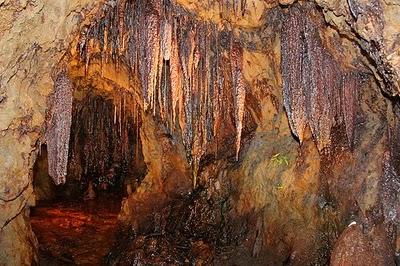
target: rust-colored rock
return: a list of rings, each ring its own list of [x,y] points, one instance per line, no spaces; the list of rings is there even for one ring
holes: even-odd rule
[[[368,65],[372,70],[385,91],[390,95],[398,95],[400,88],[399,78],[400,70],[400,58],[398,53],[400,46],[398,31],[400,18],[398,15],[400,10],[399,4],[397,0],[390,1],[382,0],[373,1],[355,0],[339,0],[335,1],[319,0],[314,1],[325,10],[324,16],[326,21],[334,26],[341,33],[356,39],[359,45],[373,63]]]
[[[361,225],[355,224],[345,229],[338,239],[332,252],[331,261],[331,266],[343,266],[347,265],[362,266],[382,265],[395,266],[392,249],[387,238],[385,230],[381,227],[373,228],[371,232],[364,233]]]
[[[199,214],[210,213],[219,219],[222,211],[228,223],[217,222],[221,233],[218,246],[227,244],[230,234],[242,236],[235,239],[261,258],[264,249],[270,248],[279,258],[280,263],[326,263],[334,245],[332,262],[340,265],[351,261],[348,250],[358,251],[359,262],[391,265],[398,234],[399,174],[396,123],[398,115],[394,99],[384,95],[399,95],[399,4],[397,0],[336,0],[294,1],[290,0],[218,1],[122,1],[91,1],[87,0],[55,1],[30,1],[0,0],[0,187],[0,264],[29,265],[35,258],[35,247],[26,213],[34,198],[30,173],[38,151],[44,141],[45,117],[49,97],[54,91],[52,73],[61,60],[67,64],[68,76],[74,82],[87,78],[86,85],[102,85],[95,87],[114,95],[116,86],[134,95],[147,125],[140,130],[143,143],[143,155],[149,171],[139,188],[125,200],[120,218],[140,229],[147,219],[160,220],[152,214],[169,208],[171,201],[187,198],[192,186],[203,189],[203,204],[180,207],[180,213],[190,214],[192,210],[204,210],[195,213],[189,223],[195,233],[211,230],[200,221],[209,221]],[[134,239],[138,260],[156,253],[160,256],[151,262],[158,264],[172,250],[160,248],[166,246],[164,236],[152,236]],[[214,248],[213,244],[197,239],[183,247],[201,257]],[[351,216],[367,220],[365,231],[348,228],[335,244],[338,234]],[[57,180],[63,181],[66,149],[61,147],[60,165],[51,164]],[[92,144],[104,156],[104,143]],[[116,126],[120,129],[122,117],[117,109]],[[291,134],[291,130],[302,141],[300,146]],[[156,232],[162,232],[165,224],[162,220]],[[375,255],[359,256],[367,250]],[[200,206],[212,206],[210,212]],[[240,154],[234,160],[240,143]],[[68,134],[63,134],[64,144]]]

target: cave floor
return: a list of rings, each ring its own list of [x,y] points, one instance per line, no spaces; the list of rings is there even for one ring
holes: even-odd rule
[[[109,250],[115,240],[115,236],[118,226],[117,216],[120,210],[121,198],[108,195],[89,201],[74,201],[51,203],[44,203],[32,209],[31,220],[32,227],[38,239],[40,252],[39,257],[39,265],[98,265],[102,264],[102,260]]]
[[[282,265],[280,259],[269,252],[261,252],[257,257],[253,257],[246,246],[252,246],[250,242],[237,246],[216,247],[209,243],[207,239],[187,238],[178,231],[166,235],[156,234],[149,234],[132,237],[129,233],[121,231],[118,222],[118,216],[121,204],[121,198],[110,195],[102,195],[94,200],[88,201],[65,201],[40,203],[38,207],[32,208],[31,219],[32,228],[38,238],[39,246],[39,266],[56,265],[170,265],[214,265],[218,266],[247,265]],[[117,263],[109,261],[113,254],[112,249],[120,259]]]

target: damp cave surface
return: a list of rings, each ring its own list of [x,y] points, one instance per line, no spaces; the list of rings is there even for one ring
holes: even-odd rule
[[[103,259],[107,254],[115,239],[118,224],[117,219],[121,203],[121,198],[114,195],[104,195],[89,201],[63,199],[55,202],[40,202],[36,207],[31,210],[31,220],[32,228],[38,238],[39,246],[39,265],[101,265]]]
[[[66,183],[57,186],[49,174],[49,167],[47,146],[43,144],[33,169],[34,187],[37,204],[31,209],[30,218],[32,229],[38,239],[38,265],[158,265],[162,264],[181,265],[203,264],[228,265],[279,265],[279,258],[271,252],[266,250],[260,252],[258,244],[254,244],[255,239],[245,239],[244,234],[235,236],[227,232],[226,211],[226,202],[213,202],[208,200],[204,189],[200,188],[165,200],[167,204],[160,206],[157,197],[139,203],[141,208],[148,209],[144,214],[137,214],[145,216],[143,224],[138,228],[123,224],[118,218],[124,201],[136,191],[148,170],[144,162],[141,142],[137,127],[143,122],[137,117],[122,117],[130,112],[122,113],[123,93],[106,97],[92,88],[84,93],[85,97],[73,99],[72,117]],[[165,126],[155,125],[163,136],[152,145],[160,146],[165,139],[171,140],[172,136],[165,133]],[[114,105],[115,97],[120,105]]]
[[[231,0],[196,1],[182,0],[28,1],[0,0],[0,18],[5,13],[5,20],[0,22],[0,46],[6,39],[11,41],[0,54],[7,64],[4,68],[0,65],[0,265],[275,265],[400,266],[400,103],[399,98],[400,52],[400,6],[397,0],[352,1]],[[52,29],[46,37],[40,34],[46,26]]]
[[[121,201],[125,192],[119,184],[107,184],[107,188],[97,180],[97,184],[92,187],[90,193],[88,187],[90,182],[96,182],[96,180],[84,180],[60,187],[56,187],[48,175],[42,172],[41,180],[34,174],[36,178],[35,188],[37,196],[41,197],[37,202],[35,207],[31,209],[31,225],[39,244],[39,265],[101,265],[105,257],[116,240],[116,233],[118,229],[118,215],[121,208]],[[41,160],[46,160],[40,156],[34,170],[37,170]]]
[[[66,178],[67,182],[57,187],[48,172],[48,153],[46,144],[41,146],[41,150],[33,169],[34,186],[37,202],[35,207],[31,209],[31,220],[32,228],[37,237],[39,244],[39,265],[101,265],[116,240],[116,235],[118,228],[118,215],[121,209],[121,201],[137,186],[145,171],[139,160],[143,161],[136,146],[138,136],[133,124],[126,122],[122,131],[122,117],[118,117],[111,100],[90,91],[85,98],[79,100],[74,97],[73,106],[68,164],[69,174]]]

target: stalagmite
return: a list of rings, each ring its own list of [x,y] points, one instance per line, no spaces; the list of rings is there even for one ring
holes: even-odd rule
[[[66,179],[68,158],[69,143],[72,117],[72,85],[65,72],[61,72],[56,78],[54,85],[54,94],[52,98],[50,113],[50,118],[46,133],[46,137],[48,153],[49,174],[57,185],[60,184],[65,183]]]

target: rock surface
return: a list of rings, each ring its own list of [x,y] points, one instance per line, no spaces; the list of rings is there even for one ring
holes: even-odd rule
[[[40,143],[44,141],[43,134],[47,97],[52,91],[53,87],[51,75],[54,67],[58,64],[70,42],[72,33],[85,18],[83,15],[101,3],[92,1],[8,1],[0,1],[0,15],[2,19],[0,23],[0,119],[0,218],[0,248],[3,252],[0,256],[0,264],[29,265],[33,257],[34,251],[27,237],[23,238],[17,236],[23,232],[27,235],[32,235],[28,226],[23,221],[22,215],[33,202],[32,178],[30,172],[33,166]],[[14,244],[10,246],[11,239],[19,239]]]
[[[391,247],[388,242],[385,231],[380,228],[375,228],[370,232],[364,233],[360,225],[353,225],[343,231],[338,239],[332,252],[331,263],[332,266],[353,265],[357,266],[366,265],[364,266],[375,265],[395,265]]]
[[[399,53],[400,49],[399,34],[399,22],[400,2],[396,0],[389,1],[381,0],[377,1],[351,0],[347,1],[343,0],[334,1],[320,0],[315,1],[325,10],[324,14],[327,22],[329,23],[348,38],[358,43],[362,50],[366,52],[369,58],[372,62],[371,67],[376,74],[377,79],[387,84],[384,89],[389,95],[398,95],[400,91],[400,60]]]
[[[288,69],[292,64],[284,64],[281,35],[282,23],[295,8],[302,8],[309,4],[296,1],[234,1],[235,5],[224,5],[222,1],[198,1],[176,0],[179,6],[187,9],[189,17],[212,23],[219,29],[225,27],[243,44],[243,77],[247,85],[243,114],[242,145],[238,163],[235,159],[236,128],[230,117],[221,122],[225,127],[219,135],[198,158],[195,183],[217,198],[223,189],[229,190],[229,214],[233,234],[241,228],[250,228],[246,232],[249,246],[255,256],[264,248],[271,249],[284,261],[300,266],[303,262],[327,263],[333,246],[332,265],[344,265],[350,261],[348,250],[368,250],[375,253],[373,257],[364,256],[365,262],[390,263],[394,253],[383,247],[398,245],[399,220],[399,178],[397,141],[398,110],[396,102],[384,96],[398,95],[400,91],[400,57],[399,24],[400,2],[396,0],[363,1],[359,0],[314,1],[322,10],[312,7],[310,21],[304,24],[307,30],[317,22],[318,30],[309,32],[315,39],[299,42],[304,58],[332,57],[322,69],[329,72],[338,68],[357,73],[359,95],[343,93],[345,98],[354,104],[340,109],[351,116],[341,117],[333,105],[327,108],[336,94],[320,94],[336,87],[327,85],[316,90],[310,89],[309,106],[330,113],[328,123],[317,113],[307,111],[298,120],[299,110],[293,107],[292,114],[285,114],[283,92],[285,75],[281,75],[281,64]],[[72,79],[86,79],[87,84],[94,84],[111,94],[115,84],[142,97],[137,88],[139,77],[133,77],[133,84],[126,66],[100,65],[101,58],[93,59],[87,73],[74,48],[86,25],[94,22],[102,1],[79,0],[67,1],[32,1],[0,0],[0,149],[0,264],[28,265],[35,260],[35,239],[29,226],[28,209],[34,202],[31,171],[39,149],[44,141],[46,111],[49,97],[53,91],[53,76],[60,65],[65,64]],[[179,133],[170,134],[167,125],[150,114],[143,113],[145,123],[141,133],[144,159],[149,171],[139,188],[125,200],[120,218],[139,229],[151,213],[163,208],[170,199],[189,192],[193,184],[192,169]],[[357,217],[366,228],[381,228],[366,234],[357,227],[348,228],[337,238],[352,217]],[[296,29],[296,23],[285,21],[287,34],[297,33],[296,38],[305,38],[303,29]],[[235,103],[224,99],[230,107],[225,110],[227,116],[233,116]],[[305,52],[308,46],[320,48],[321,56]],[[210,248],[198,242],[193,247],[193,253]],[[307,123],[288,124],[293,114],[298,122],[307,116]],[[231,73],[226,60],[221,68],[225,73]],[[319,64],[308,69],[310,75],[319,70]],[[291,69],[291,74],[300,75],[301,68]],[[332,75],[332,81],[342,82],[342,77]],[[302,141],[301,146],[293,136],[292,132]],[[384,231],[391,236],[384,239]]]

